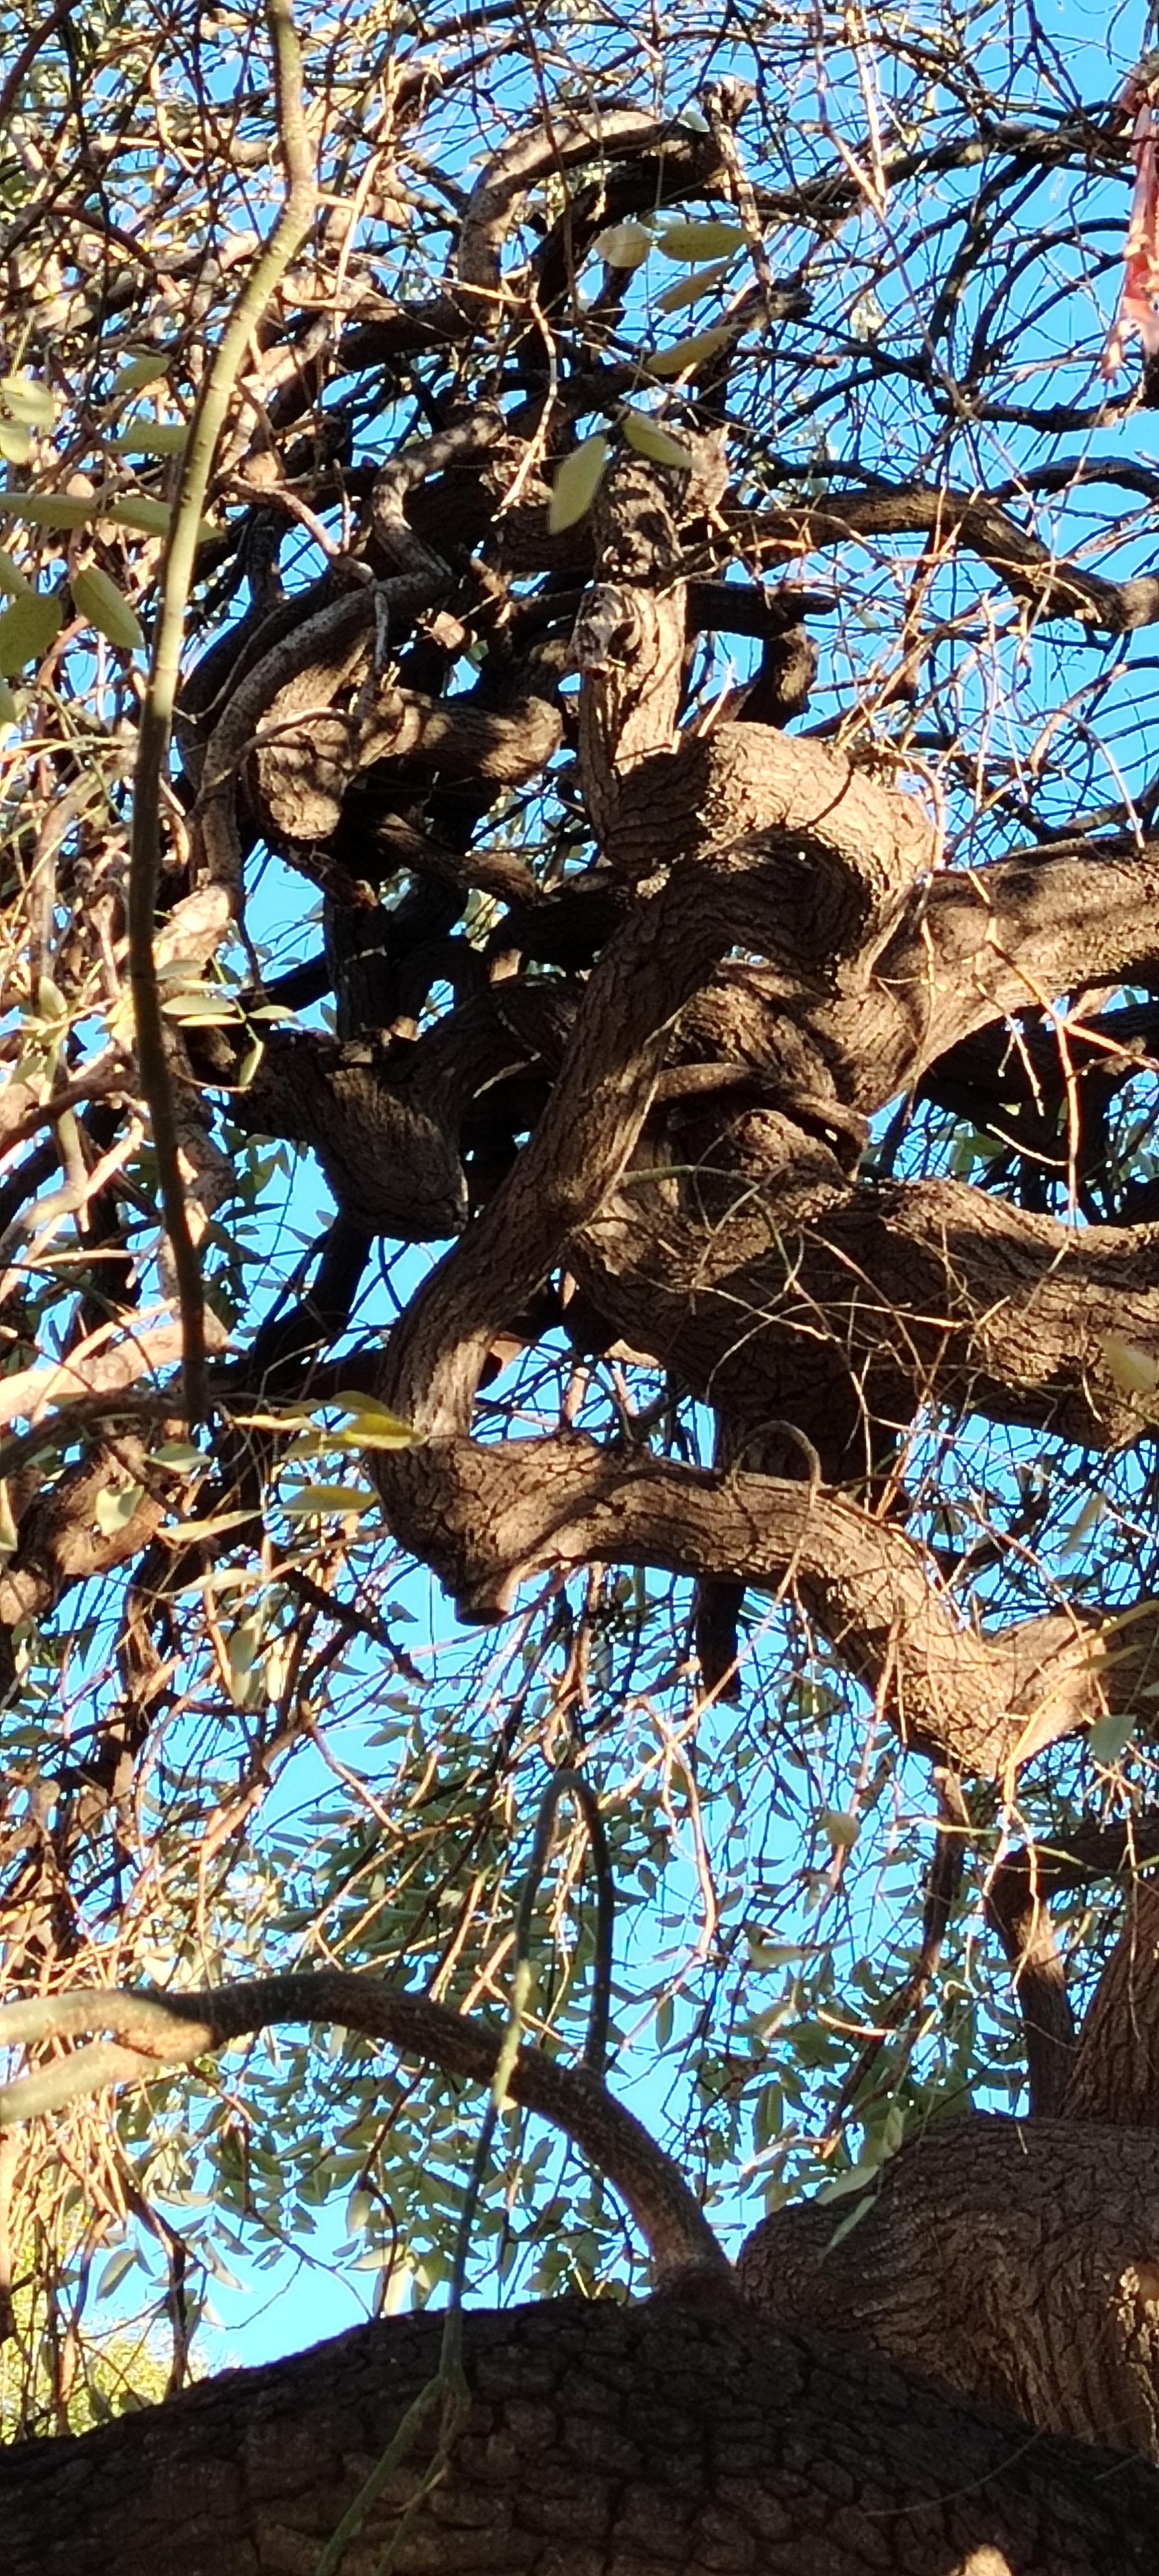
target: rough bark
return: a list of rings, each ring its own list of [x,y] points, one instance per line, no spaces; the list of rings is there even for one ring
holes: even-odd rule
[[[868,2179],[861,2196],[787,2206],[757,2227],[740,2257],[738,2275],[746,2297],[777,2324],[801,2324],[916,2368],[975,2401],[1004,2405],[1025,2422],[1159,2460],[1159,2161],[1152,2132],[1077,2120],[1019,2122],[980,2117],[939,2123]]]
[[[1007,2421],[950,2405],[919,2378],[807,2337],[780,2335],[725,2300],[670,2297],[636,2308],[572,2303],[465,2320],[471,2414],[445,2474],[400,2548],[399,2576],[669,2576],[863,2576],[890,2569],[916,2576],[1149,2576],[1159,2564],[1159,2482],[1148,2468],[1038,2437]],[[0,2459],[6,2576],[244,2576],[310,2576],[325,2541],[438,2363],[440,2320],[420,2317],[362,2328],[270,2369],[230,2375],[76,2442],[28,2445]],[[370,2576],[434,2445],[430,2426],[351,2546],[344,2576]]]

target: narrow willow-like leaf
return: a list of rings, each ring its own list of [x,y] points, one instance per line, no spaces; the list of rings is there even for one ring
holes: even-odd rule
[[[90,565],[74,574],[71,583],[73,599],[78,615],[87,620],[115,646],[132,651],[144,646],[144,632],[132,607],[108,574],[98,566]]]
[[[692,452],[659,424],[644,414],[628,409],[622,416],[622,423],[628,443],[638,452],[654,462],[672,467],[688,470],[694,463]]]
[[[693,219],[670,222],[657,234],[657,246],[667,258],[687,263],[712,259],[731,254],[745,246],[747,236],[739,225],[719,219]]]
[[[0,676],[11,677],[24,669],[29,662],[40,659],[59,635],[63,620],[61,602],[56,593],[29,591],[18,596],[0,614]]]
[[[658,294],[655,300],[658,310],[669,314],[695,302],[716,289],[726,275],[731,264],[727,258],[695,270],[687,277],[676,280]]]
[[[557,471],[549,509],[548,525],[551,533],[559,533],[582,519],[591,505],[604,474],[610,450],[608,437],[603,433],[595,433],[562,461]]]
[[[729,342],[733,335],[729,326],[716,326],[649,355],[644,361],[648,374],[660,379],[674,378],[686,373],[694,374]]]
[[[605,227],[594,239],[591,246],[594,253],[610,266],[630,270],[642,265],[653,246],[653,235],[641,222],[629,220]]]

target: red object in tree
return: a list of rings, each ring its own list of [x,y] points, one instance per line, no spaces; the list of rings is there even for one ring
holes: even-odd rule
[[[1147,357],[1159,354],[1159,166],[1156,155],[1157,128],[1153,93],[1159,94],[1159,53],[1146,56],[1129,77],[1122,92],[1122,106],[1134,114],[1133,151],[1136,177],[1125,250],[1125,273],[1116,315],[1105,344],[1101,364],[1104,376],[1114,376],[1123,361],[1127,337],[1137,331]]]

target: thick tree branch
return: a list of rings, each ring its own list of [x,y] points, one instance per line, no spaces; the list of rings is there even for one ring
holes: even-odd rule
[[[191,1993],[119,1993],[80,1989],[15,2004],[0,2012],[0,2048],[99,2030],[115,2033],[115,2044],[87,2046],[0,2090],[0,2128],[38,2116],[107,2084],[150,2080],[164,2067],[186,2064],[267,2027],[303,2023],[336,2024],[433,2062],[447,2074],[489,2084],[499,2060],[504,2034],[379,1980],[331,1969],[283,1973]],[[694,2267],[725,2274],[725,2259],[702,2212],[676,2167],[639,2124],[589,2071],[561,2066],[537,2048],[520,2047],[510,2079],[511,2098],[562,2130],[616,2187],[640,2227],[660,2279]]]

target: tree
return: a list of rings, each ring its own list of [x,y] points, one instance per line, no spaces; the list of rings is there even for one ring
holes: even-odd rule
[[[1144,65],[1054,43],[1031,10],[949,7],[871,31],[857,12],[634,20],[517,7],[334,15],[299,40],[283,2],[185,19],[133,1],[9,24],[4,177],[9,298],[0,404],[6,1030],[0,1605],[8,1798],[1,2040],[29,2055],[0,2097],[10,2433],[75,2425],[77,2372],[109,2409],[89,2294],[160,2248],[172,2402],[72,2445],[20,2443],[1,2469],[12,2567],[367,2567],[708,2568],[1080,2570],[1155,2566],[1158,2057],[1152,1460],[1159,1368],[1154,1075],[1159,898],[1150,702],[1159,208]],[[181,2389],[208,2270],[274,2253],[336,2189],[385,2304],[451,2282],[447,2316],[384,2321],[252,2380]],[[508,2292],[583,2288],[588,2300],[464,2318],[470,2268]],[[425,1570],[483,1642],[412,1634]],[[639,2303],[620,2202],[649,2250],[659,2296]],[[703,2204],[747,2241],[729,2268]]]

